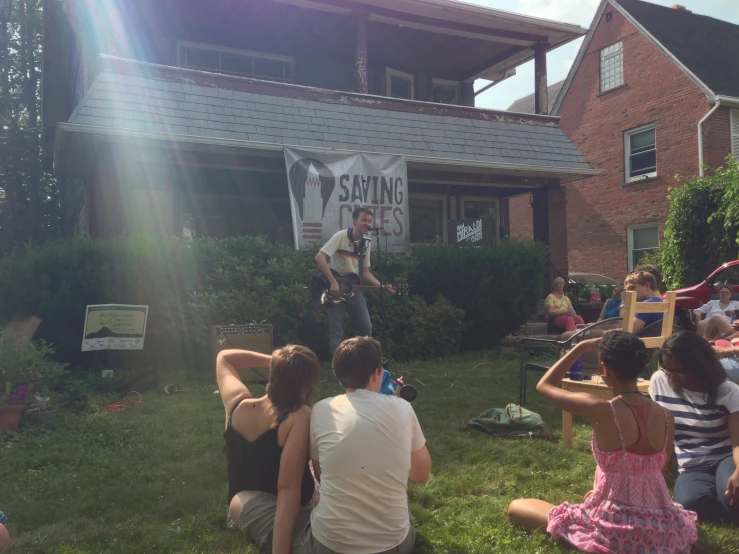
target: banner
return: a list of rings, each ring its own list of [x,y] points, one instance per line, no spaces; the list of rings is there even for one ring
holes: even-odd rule
[[[387,243],[387,252],[404,253],[410,250],[409,229],[407,168],[404,156],[394,155],[357,153],[320,153],[284,148],[285,155],[292,215],[295,247],[301,249],[311,244],[325,242],[338,231],[352,226],[352,211],[359,206],[367,207],[374,212],[373,226],[381,227],[379,245],[384,251]]]
[[[143,349],[148,310],[148,306],[108,304],[104,305],[87,305],[82,346],[82,351],[104,350],[109,349],[114,350]]]
[[[472,219],[456,219],[448,221],[448,231],[449,243],[456,244],[472,243],[478,246],[495,244],[495,231],[492,218],[487,217]]]

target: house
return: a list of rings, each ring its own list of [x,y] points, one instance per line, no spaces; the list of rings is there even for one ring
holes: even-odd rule
[[[638,0],[603,0],[573,65],[553,105],[551,112],[561,117],[561,127],[601,174],[566,185],[569,270],[595,272],[619,279],[636,266],[641,256],[659,246],[669,206],[668,189],[679,185],[674,176],[690,177],[703,174],[702,164],[718,168],[730,152],[739,156],[739,25],[692,13],[680,5],[665,7]],[[511,235],[532,235],[531,212],[527,195],[510,200]]]
[[[356,152],[402,155],[407,162],[410,244],[446,239],[447,219],[492,217],[496,237],[509,233],[507,198],[525,191],[532,194],[535,217],[534,236],[550,245],[553,262],[566,265],[563,183],[597,174],[560,128],[560,118],[547,115],[546,52],[585,34],[580,27],[488,9],[451,0],[264,0],[209,2],[205,0],[46,0],[43,99],[47,161],[63,184],[64,223],[66,232],[102,237],[135,231],[222,236],[261,234],[292,244],[294,238],[284,147],[298,147],[315,153]],[[537,114],[519,114],[475,108],[474,81],[480,77],[497,83],[515,73],[515,67],[533,58],[536,64]]]

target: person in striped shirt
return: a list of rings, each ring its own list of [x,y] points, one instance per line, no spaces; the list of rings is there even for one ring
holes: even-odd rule
[[[651,378],[649,395],[660,405],[672,411],[675,419],[675,431],[674,446],[680,473],[674,486],[674,499],[685,508],[695,512],[701,520],[739,524],[739,418],[739,386],[729,380],[716,355],[707,341],[695,333],[684,331],[672,335],[664,344],[658,355],[659,369]]]

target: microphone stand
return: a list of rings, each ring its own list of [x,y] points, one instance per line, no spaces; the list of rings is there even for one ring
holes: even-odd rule
[[[388,350],[387,337],[387,324],[386,320],[384,282],[381,250],[380,237],[380,231],[384,230],[380,228],[376,228],[372,231],[377,238],[378,276],[378,280],[380,283],[380,297],[381,311],[380,315],[382,328],[382,338],[381,342],[383,349],[385,360],[385,365],[384,369],[388,370],[390,354]],[[386,251],[387,249],[387,235],[385,235],[386,241]]]

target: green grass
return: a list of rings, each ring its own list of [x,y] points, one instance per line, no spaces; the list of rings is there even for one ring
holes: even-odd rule
[[[213,394],[215,387],[190,380],[181,396],[165,396],[153,391],[144,396],[144,405],[131,407],[122,413],[62,415],[55,429],[25,427],[19,435],[4,434],[0,454],[0,508],[10,516],[11,553],[52,554],[155,552],[255,553],[236,532],[225,527],[225,462],[221,453],[224,416],[219,397]],[[420,389],[415,405],[433,460],[432,476],[426,486],[411,485],[409,493],[418,531],[415,553],[565,552],[542,533],[529,534],[512,526],[505,515],[508,502],[517,497],[538,497],[554,503],[578,502],[593,485],[594,462],[591,454],[583,449],[564,450],[561,445],[561,416],[556,409],[542,402],[534,390],[535,375],[530,381],[529,408],[539,412],[554,429],[557,442],[494,439],[482,433],[465,429],[466,422],[491,407],[502,407],[518,398],[518,365],[516,357],[487,352],[394,366],[392,371]],[[713,554],[739,552],[739,530],[700,525],[700,542],[694,551]],[[322,395],[327,397],[340,391],[328,370],[323,376]],[[591,429],[576,417],[575,434],[587,439]]]

